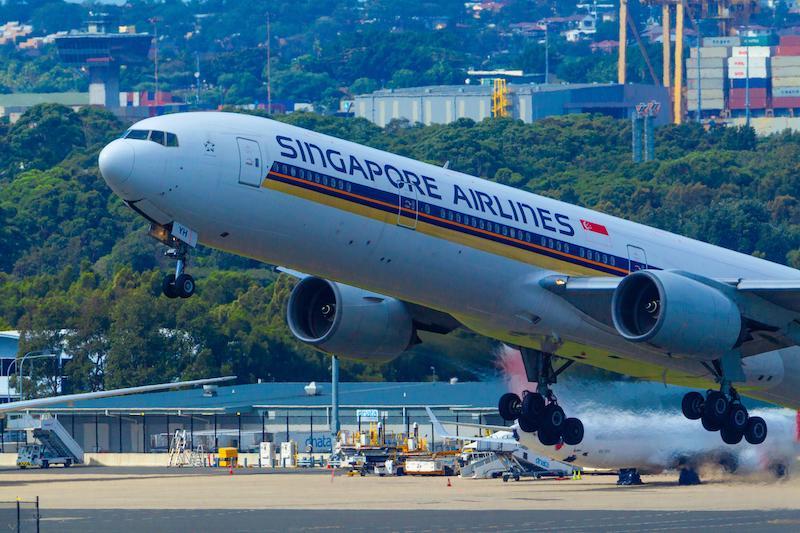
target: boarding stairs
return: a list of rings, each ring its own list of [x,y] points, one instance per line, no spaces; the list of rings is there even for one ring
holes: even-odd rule
[[[510,454],[491,452],[490,454],[473,462],[464,465],[460,470],[460,475],[462,478],[485,479],[491,478],[496,475],[511,470],[517,463]]]
[[[170,446],[168,467],[179,467],[191,465],[191,459],[186,450],[186,429],[177,429],[174,435]]]
[[[22,431],[32,431],[32,435],[46,448],[50,457],[62,457],[70,459],[72,464],[81,464],[84,460],[84,451],[57,419],[48,414],[39,414],[18,413],[9,415],[7,429]]]

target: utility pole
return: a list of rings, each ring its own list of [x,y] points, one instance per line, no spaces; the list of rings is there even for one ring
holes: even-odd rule
[[[200,60],[199,51],[196,54],[196,69],[195,73],[196,83],[196,103],[199,107],[200,99],[200,81],[201,77],[200,70]]]
[[[271,24],[269,11],[266,15],[267,29],[267,40],[266,44],[267,52],[267,63],[266,67],[267,85],[267,113],[271,114]]]
[[[331,417],[331,422],[330,426],[332,447],[331,452],[333,452],[340,428],[339,413],[339,405],[338,386],[339,382],[338,361],[337,356],[332,356],[331,360],[332,394]]]
[[[154,32],[154,67],[155,89],[155,101],[157,107],[160,103],[160,94],[158,60],[158,30],[157,26],[158,18],[154,17],[149,20],[153,24]]]
[[[550,68],[549,61],[549,23],[545,22],[545,80],[545,84],[549,84],[549,72]]]
[[[619,42],[618,73],[618,83],[624,85],[626,82],[626,58],[627,30],[628,4],[627,0],[620,0],[619,27]]]

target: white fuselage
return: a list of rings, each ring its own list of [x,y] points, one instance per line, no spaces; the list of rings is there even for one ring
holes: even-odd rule
[[[114,191],[153,221],[163,224],[176,221],[194,230],[205,245],[401,299],[450,314],[472,330],[514,345],[543,349],[593,365],[641,377],[698,386],[712,381],[709,373],[698,361],[666,357],[648,346],[627,342],[613,330],[593,323],[564,300],[539,286],[541,278],[556,273],[589,276],[622,276],[641,268],[679,269],[716,279],[800,280],[797,270],[635,223],[428,164],[267,119],[228,113],[187,113],[146,119],[133,126],[132,130],[158,130],[177,134],[178,147],[128,138],[115,141],[104,150],[104,175]],[[746,358],[744,392],[789,407],[800,408],[800,349],[792,347]]]
[[[751,445],[744,441],[736,445],[724,444],[714,432],[696,432],[696,423],[685,418],[679,413],[672,414],[656,413],[647,416],[637,413],[605,409],[601,411],[577,411],[585,427],[585,437],[579,445],[544,446],[535,434],[517,431],[520,444],[537,453],[586,468],[610,469],[635,468],[644,473],[654,473],[684,467],[696,468],[707,465],[722,465],[738,473],[747,474],[766,471],[781,466],[789,470],[794,466],[800,453],[797,431],[796,413],[788,410],[756,409],[751,414],[763,417],[767,422],[770,432],[762,445]]]

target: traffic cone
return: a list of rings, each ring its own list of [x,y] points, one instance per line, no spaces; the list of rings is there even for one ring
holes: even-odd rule
[[[233,467],[232,462],[229,467],[229,475],[233,475],[234,471],[233,472]]]
[[[452,485],[449,476],[447,479],[447,487],[452,487]]]

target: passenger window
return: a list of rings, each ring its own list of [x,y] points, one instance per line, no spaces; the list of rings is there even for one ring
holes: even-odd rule
[[[170,147],[177,147],[179,146],[178,139],[176,134],[167,132],[166,135],[167,146]]]
[[[147,140],[149,132],[146,130],[129,130],[125,137],[126,139],[143,140]]]
[[[155,130],[150,132],[149,140],[157,143],[161,145],[166,145],[165,134],[163,131],[155,131]]]

